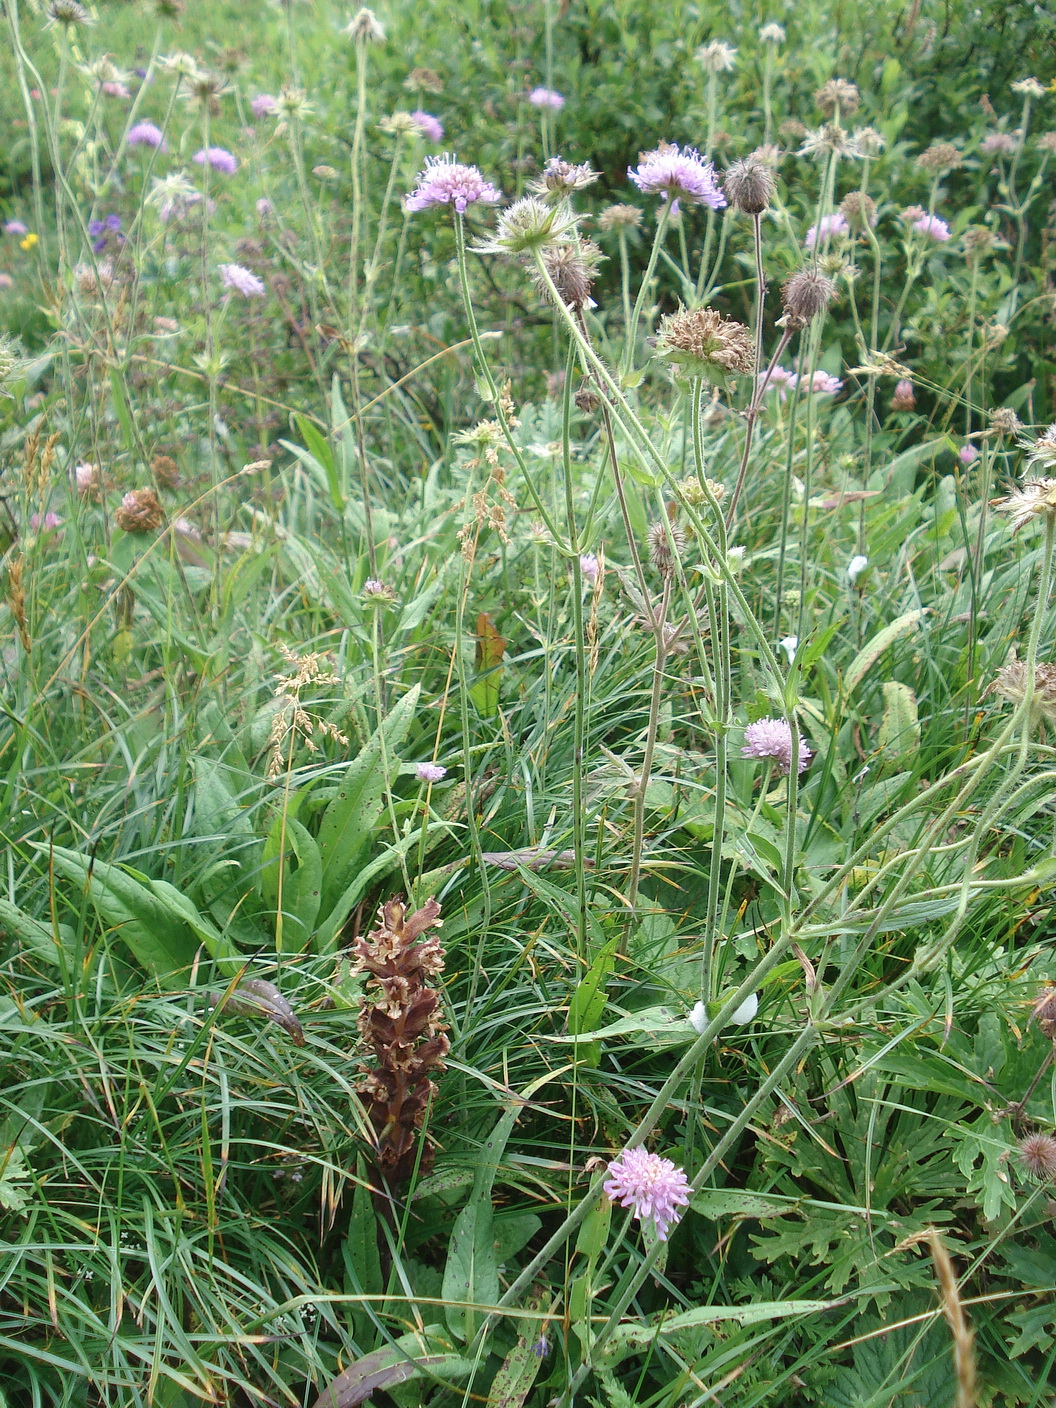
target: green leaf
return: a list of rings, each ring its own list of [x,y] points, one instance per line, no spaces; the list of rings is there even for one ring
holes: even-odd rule
[[[385,763],[395,772],[395,754],[405,739],[419,698],[420,686],[416,685],[398,702],[349,767],[334,798],[324,812],[318,834],[318,844],[322,859],[321,916],[329,916],[337,901],[351,881],[360,856],[380,816],[382,799],[387,782]]]
[[[729,1217],[763,1219],[780,1216],[797,1210],[799,1203],[797,1199],[736,1189],[703,1189],[694,1196],[690,1205],[692,1210],[713,1221]]]
[[[488,1408],[520,1408],[534,1384],[543,1363],[543,1357],[539,1350],[541,1330],[536,1320],[526,1319],[516,1323],[517,1340],[494,1376],[488,1395]]]
[[[178,889],[166,881],[152,879],[149,883],[151,889],[170,914],[186,923],[222,971],[232,975],[245,967],[245,960],[230,939],[218,931],[208,919],[201,915],[192,902]]]
[[[88,893],[101,919],[127,947],[143,968],[157,978],[171,977],[189,968],[194,960],[198,945],[195,935],[184,920],[174,915],[172,908],[148,887],[119,866],[99,861],[93,863],[79,853],[56,846],[32,842],[37,850],[50,857],[56,871]]]
[[[65,925],[58,925],[58,941],[51,927],[27,915],[15,905],[4,899],[0,899],[0,928],[15,937],[24,949],[30,951],[39,959],[59,969],[72,964],[76,938],[73,930]]]
[[[886,650],[900,637],[916,627],[926,613],[927,608],[919,608],[905,613],[878,632],[860,651],[846,671],[843,682],[845,693],[849,695]]]
[[[326,439],[312,422],[305,416],[299,413],[294,415],[294,421],[309,452],[320,465],[323,470],[334,508],[339,512],[343,512],[344,502],[337,470],[331,447]]]
[[[446,1381],[468,1377],[473,1372],[474,1362],[446,1352],[430,1352],[437,1338],[427,1330],[424,1335],[411,1333],[358,1359],[333,1381],[315,1401],[314,1408],[355,1408],[376,1393],[418,1379]]]
[[[350,1287],[353,1293],[361,1295],[375,1295],[384,1293],[385,1287],[378,1246],[378,1225],[364,1163],[360,1159],[348,1229],[343,1248],[344,1261]],[[354,1309],[352,1316],[354,1338],[361,1343],[372,1343],[375,1335],[374,1324],[365,1310]]]
[[[420,833],[414,832],[404,837],[395,845],[388,846],[373,860],[359,869],[346,889],[337,900],[329,914],[316,931],[313,940],[313,947],[316,952],[324,953],[332,950],[335,946],[341,929],[349,915],[369,885],[393,866],[399,858],[418,845],[420,840]]]
[[[6,1148],[0,1148],[0,1206],[9,1211],[24,1214],[30,1203],[29,1171],[22,1148],[17,1143]]]
[[[739,1306],[701,1306],[676,1316],[635,1325],[619,1325],[598,1353],[599,1360],[607,1366],[631,1353],[647,1348],[659,1338],[664,1339],[701,1326],[732,1321],[742,1326],[757,1324],[803,1315],[819,1314],[844,1303],[840,1301],[810,1300],[791,1300],[787,1301],[761,1301]]]
[[[920,749],[921,737],[916,694],[909,686],[899,682],[887,682],[882,687],[884,705],[883,714],[878,736],[878,744],[887,759],[894,762],[916,753]]]
[[[587,972],[575,989],[569,1005],[568,1020],[568,1031],[574,1036],[593,1031],[604,1010],[606,1000],[605,985],[612,972],[619,941],[617,936],[605,943],[594,958]],[[596,1066],[600,1060],[601,1048],[599,1043],[592,1041],[584,1054],[589,1065]]]

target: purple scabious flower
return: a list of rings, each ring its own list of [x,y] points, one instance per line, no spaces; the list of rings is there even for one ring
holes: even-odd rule
[[[219,270],[222,281],[226,287],[233,290],[245,298],[262,297],[265,292],[265,286],[262,280],[240,265],[233,263],[219,264]]]
[[[661,143],[656,149],[641,154],[637,168],[628,168],[628,178],[645,194],[660,194],[663,200],[673,199],[676,203],[682,198],[694,204],[705,204],[714,211],[725,207],[727,202],[718,185],[714,167],[690,147],[681,152],[677,144]]]
[[[993,154],[997,153],[1010,154],[1015,151],[1016,144],[1014,138],[1007,133],[996,131],[986,134],[980,144],[980,151],[987,154]]]
[[[642,1223],[652,1218],[659,1240],[666,1241],[668,1229],[681,1219],[681,1208],[688,1205],[691,1188],[684,1171],[672,1162],[640,1147],[625,1150],[607,1165],[609,1176],[602,1188],[610,1200],[625,1208],[633,1208],[633,1216]]]
[[[113,237],[120,243],[125,241],[122,232],[122,218],[114,212],[102,219],[94,219],[88,223],[87,230],[93,241],[93,250],[98,253],[106,249],[109,240]]]
[[[823,216],[817,225],[813,225],[808,229],[804,242],[806,248],[813,250],[818,240],[822,241],[833,236],[840,237],[849,234],[849,226],[847,220],[841,212],[837,211],[831,214]]]
[[[421,781],[429,783],[437,783],[446,776],[447,768],[431,762],[422,762],[417,765],[416,774]]]
[[[958,457],[963,465],[969,465],[975,461],[979,456],[979,450],[968,442],[959,449]]]
[[[444,134],[444,129],[441,123],[435,116],[421,110],[416,110],[410,114],[411,119],[424,137],[431,142],[438,143],[442,141]]]
[[[540,86],[535,88],[529,93],[527,101],[536,108],[560,111],[565,104],[565,98],[558,92]]]
[[[4,233],[13,236],[22,237],[29,233],[28,228],[24,223],[16,219],[13,219],[6,222],[3,226]]]
[[[131,146],[147,146],[163,152],[167,150],[167,144],[160,128],[150,121],[141,121],[130,128],[126,138],[126,145]]]
[[[741,757],[770,759],[778,764],[779,775],[787,774],[791,767],[793,738],[790,726],[786,720],[767,717],[748,725],[745,730]],[[813,755],[800,736],[798,748],[798,772],[803,773]]]
[[[926,214],[912,222],[912,227],[926,237],[938,242],[947,242],[950,237],[950,231],[946,222],[934,215]]]
[[[765,391],[778,390],[781,401],[787,400],[787,394],[790,387],[794,388],[796,381],[796,374],[781,365],[777,365],[770,371],[768,379],[766,371],[759,372],[756,379],[761,385],[766,377]]]
[[[789,375],[788,386],[789,390],[793,390],[798,386],[805,392],[817,394],[837,394],[843,387],[843,382],[833,375],[822,370],[816,370],[810,379],[793,374]]]
[[[260,94],[251,99],[250,108],[253,116],[258,119],[274,114],[278,106],[276,98],[268,94]]]
[[[199,149],[193,156],[194,162],[203,166],[207,164],[212,168],[225,174],[231,175],[237,171],[239,164],[237,157],[224,148],[212,146],[208,148]]]
[[[596,582],[599,572],[599,562],[596,554],[592,553],[580,554],[580,571],[582,576],[588,583],[592,584]]]
[[[446,153],[441,156],[427,158],[425,167],[419,174],[417,188],[406,197],[406,209],[413,213],[441,204],[452,204],[457,213],[463,214],[470,203],[496,204],[501,198],[501,193],[493,184],[485,180],[478,168],[456,162],[452,156]]]

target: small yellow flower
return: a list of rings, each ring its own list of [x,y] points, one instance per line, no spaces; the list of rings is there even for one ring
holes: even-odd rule
[[[29,232],[20,242],[21,249],[28,252],[39,242],[39,238],[37,234],[33,232]]]

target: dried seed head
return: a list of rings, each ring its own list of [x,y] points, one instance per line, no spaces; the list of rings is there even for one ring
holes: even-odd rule
[[[581,240],[575,243],[563,242],[548,245],[541,252],[542,262],[562,301],[571,308],[578,310],[592,306],[591,291],[599,265],[605,257],[597,246],[591,240]],[[534,270],[533,276],[538,286],[550,297],[550,290]]]
[[[724,384],[729,376],[748,375],[755,371],[755,348],[750,333],[741,323],[725,318],[712,308],[682,309],[662,319],[655,342],[654,356],[669,363],[689,379],[704,378],[710,382]]]
[[[564,161],[560,156],[554,156],[547,161],[540,176],[529,184],[529,189],[545,198],[558,199],[571,193],[585,188],[599,179],[600,173],[594,170],[588,162],[575,164]]]
[[[937,174],[953,170],[962,164],[963,158],[957,147],[947,142],[938,142],[931,145],[917,156],[916,164],[924,170]]]
[[[818,316],[823,313],[835,295],[836,289],[833,281],[809,267],[805,267],[794,274],[782,285],[781,295],[785,324],[789,329],[798,330],[805,328]]]
[[[1015,435],[1022,431],[1023,426],[1015,411],[1009,407],[996,407],[989,412],[989,418],[990,430],[994,435],[1002,437]]]
[[[178,488],[181,481],[178,467],[176,463],[170,456],[163,454],[156,454],[152,460],[151,465],[151,471],[156,484],[161,488],[171,490]]]
[[[1036,517],[1049,521],[1056,519],[1056,478],[1043,478],[1029,481],[1021,488],[1015,488],[1005,497],[990,502],[995,511],[1009,513],[1014,535]]]
[[[697,478],[693,477],[688,477],[679,482],[679,489],[682,496],[688,504],[697,507],[707,502],[707,494]],[[716,502],[721,503],[726,493],[725,485],[706,476],[705,482],[708,490]]]
[[[724,190],[731,205],[748,214],[759,214],[768,208],[775,192],[776,184],[771,167],[753,154],[732,164],[726,172],[723,181]]]
[[[129,533],[143,534],[152,532],[159,528],[164,519],[164,511],[154,490],[149,487],[126,492],[115,513],[115,521],[120,528]]]
[[[385,31],[374,12],[367,7],[361,7],[342,32],[355,42],[372,43],[382,43],[385,38]]]
[[[877,209],[875,201],[861,191],[851,191],[841,201],[839,209],[851,230],[858,233],[877,224]]]
[[[827,122],[815,130],[807,132],[798,153],[802,156],[812,155],[820,159],[831,155],[839,159],[859,159],[865,154],[856,134],[852,134],[849,130],[834,122]]]
[[[416,91],[426,92],[437,95],[443,92],[444,88],[443,82],[438,74],[434,70],[424,67],[415,67],[404,81],[404,87]]]
[[[965,250],[969,258],[975,258],[992,251],[995,245],[995,238],[993,234],[986,226],[972,226],[964,231],[963,239]]]
[[[648,548],[650,560],[663,577],[673,576],[677,561],[681,558],[686,546],[685,531],[676,523],[671,523],[660,520],[650,525],[647,535]]]
[[[628,230],[637,229],[642,224],[642,213],[639,208],[628,204],[614,204],[602,210],[598,218],[598,227],[604,233],[621,230]]]
[[[1033,1018],[1046,1037],[1056,1043],[1056,986],[1046,986],[1043,990],[1035,1003],[1032,1014]]]
[[[1020,1141],[1018,1152],[1020,1164],[1029,1175],[1039,1181],[1050,1182],[1056,1179],[1056,1137],[1038,1132],[1026,1136]]]
[[[1037,718],[1043,717],[1051,721],[1056,721],[1056,665],[1042,664],[1035,667],[1031,712]],[[996,694],[1018,705],[1023,701],[1026,695],[1027,675],[1025,662],[1014,659],[1000,669],[984,695]]]
[[[51,0],[46,7],[47,25],[60,25],[68,29],[80,26],[86,26],[94,22],[88,11],[76,0]]]
[[[595,411],[601,404],[601,398],[595,388],[588,383],[584,383],[574,394],[574,402],[578,409],[589,413]]]
[[[859,106],[859,90],[854,84],[844,79],[837,78],[827,81],[815,94],[815,105],[828,117],[853,114]]]

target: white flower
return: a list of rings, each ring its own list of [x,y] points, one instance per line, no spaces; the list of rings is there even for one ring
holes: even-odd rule
[[[785,652],[787,657],[789,666],[793,664],[795,656],[799,643],[798,636],[794,635],[789,635],[782,639],[779,643],[780,648]]]
[[[764,43],[780,44],[786,41],[786,31],[780,24],[772,22],[763,26],[759,31],[759,39]]]
[[[848,580],[851,585],[854,585],[858,577],[868,567],[868,557],[857,553],[849,562],[846,571]]]
[[[1046,91],[1045,87],[1035,77],[1027,77],[1016,81],[1011,84],[1012,91],[1017,94],[1037,99],[1043,97]]]
[[[714,40],[696,50],[695,58],[707,72],[714,73],[732,70],[735,65],[737,49],[721,41]]]
[[[753,1020],[757,1013],[759,1004],[758,995],[753,992],[742,1002],[727,1019],[729,1024],[743,1025]],[[698,1034],[703,1034],[710,1020],[707,1005],[702,1001],[698,1001],[688,1015],[688,1022]]]
[[[698,1001],[688,1015],[688,1019],[691,1025],[698,1035],[703,1033],[708,1023],[708,1016],[706,1004],[702,1001]]]

